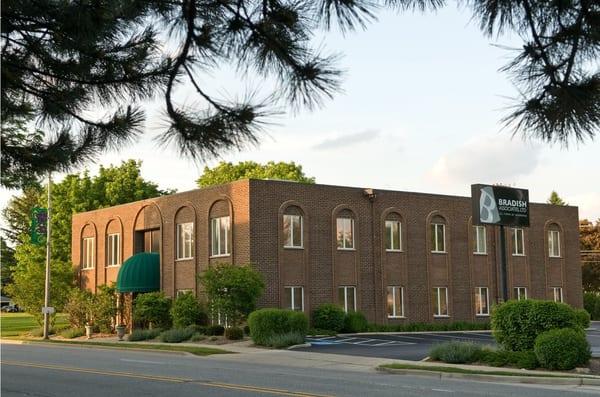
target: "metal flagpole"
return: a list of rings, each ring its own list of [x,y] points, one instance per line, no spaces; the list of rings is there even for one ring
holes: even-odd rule
[[[46,243],[46,258],[45,281],[45,287],[44,306],[43,311],[44,316],[43,339],[49,339],[49,314],[50,284],[50,278],[51,238],[51,187],[52,183],[51,174],[49,171],[48,176],[48,186],[47,209],[47,213],[46,226],[47,230]]]

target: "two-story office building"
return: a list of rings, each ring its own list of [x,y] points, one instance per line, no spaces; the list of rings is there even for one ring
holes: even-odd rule
[[[251,264],[263,274],[267,286],[259,305],[302,310],[309,313],[320,304],[334,302],[349,310],[358,310],[377,323],[487,320],[491,307],[499,298],[499,227],[473,226],[471,220],[471,198],[464,197],[265,180],[243,180],[223,185],[190,191],[73,215],[72,257],[80,286],[95,291],[99,285],[116,281],[123,260],[139,252],[159,253],[158,285],[169,297],[189,291],[203,298],[196,276],[217,263]],[[512,298],[553,299],[582,307],[581,274],[578,237],[578,211],[576,207],[531,203],[529,228],[506,228],[508,286]]]

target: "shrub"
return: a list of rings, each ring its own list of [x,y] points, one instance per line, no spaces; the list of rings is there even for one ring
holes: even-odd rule
[[[249,325],[245,325],[243,328],[244,334],[250,336],[250,329]]]
[[[302,336],[302,341],[308,330],[308,320],[305,313],[288,310],[274,309],[260,309],[250,314],[248,321],[251,336],[254,342],[258,345],[270,346],[268,344],[274,335],[281,335],[294,333]]]
[[[320,329],[331,330],[337,332],[341,331],[344,327],[345,314],[342,308],[337,305],[333,304],[323,304],[314,310],[313,315],[313,324],[314,328]]]
[[[202,308],[199,302],[194,295],[195,294],[188,293],[178,296],[173,303],[170,311],[174,326],[178,328],[183,328],[188,326],[197,324],[200,325],[206,325],[208,320],[208,316]]]
[[[92,304],[93,296],[91,292],[77,288],[73,288],[70,292],[66,303],[64,309],[68,316],[68,321],[71,328],[81,328],[86,325],[90,316],[90,312]]]
[[[590,314],[592,320],[596,321],[600,319],[600,294],[593,292],[584,292],[584,307],[586,311]]]
[[[193,336],[193,331],[185,328],[181,329],[176,328],[166,331],[162,332],[160,335],[160,341],[167,343],[180,343],[188,340]]]
[[[85,335],[85,329],[83,328],[68,328],[64,330],[63,330],[60,335],[64,338],[69,339],[71,339],[79,337]]]
[[[97,293],[93,298],[91,310],[91,314],[94,325],[98,327],[99,332],[108,333],[112,333],[112,325],[114,322],[117,312],[116,288],[114,286],[102,285]]]
[[[161,330],[156,328],[154,329],[136,329],[131,332],[128,336],[128,341],[140,341],[153,339],[159,336],[161,332]]]
[[[482,355],[482,346],[478,344],[470,342],[452,341],[432,346],[429,352],[429,357],[436,361],[442,361],[448,363],[470,363],[478,361]]]
[[[231,340],[239,340],[243,339],[244,335],[242,328],[236,327],[225,328],[225,334],[226,339]]]
[[[535,341],[534,351],[536,356],[542,367],[549,369],[568,370],[572,369],[579,365],[586,364],[591,357],[590,346],[586,339],[584,332],[569,328],[551,330],[543,333],[538,336]]]
[[[365,332],[368,327],[368,322],[365,317],[361,312],[350,312],[345,315],[344,322],[344,326],[343,331],[349,333]]]
[[[224,335],[225,328],[221,325],[211,325],[206,327],[206,331],[205,334],[209,336],[220,336]]]
[[[200,333],[196,333],[194,334],[193,334],[190,340],[193,342],[197,342],[205,340],[208,337]]]
[[[539,363],[533,351],[510,351],[501,349],[499,350],[483,349],[479,362],[480,361],[489,365],[499,367],[510,365],[519,368],[534,369],[539,367]]]
[[[190,325],[185,328],[187,328],[193,330],[194,333],[198,333],[200,334],[207,335],[207,330],[208,326],[200,325],[196,325],[196,324],[194,325]]]
[[[210,336],[209,340],[212,341],[217,341],[219,339],[218,336]]]
[[[165,296],[163,292],[152,292],[138,295],[135,300],[133,311],[134,320],[143,324],[143,326],[153,328],[161,328],[166,329],[170,328],[172,322],[170,314],[171,300]]]
[[[589,313],[584,309],[576,309],[575,312],[576,317],[577,321],[582,329],[587,329],[590,325],[591,317]]]
[[[496,306],[492,309],[492,324],[493,334],[498,343],[507,350],[519,351],[532,350],[537,336],[543,332],[558,328],[568,328],[581,329],[574,309],[563,303],[548,301],[526,300],[517,301],[512,300]]]
[[[304,343],[305,337],[304,333],[298,332],[288,332],[281,334],[273,334],[267,337],[264,342],[264,346],[276,348],[283,348]]]

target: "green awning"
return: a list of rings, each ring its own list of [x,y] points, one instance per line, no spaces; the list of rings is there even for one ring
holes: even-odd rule
[[[126,260],[121,266],[118,275],[116,288],[119,293],[132,292],[151,292],[160,290],[160,257],[158,253],[147,253],[145,252],[134,255]]]

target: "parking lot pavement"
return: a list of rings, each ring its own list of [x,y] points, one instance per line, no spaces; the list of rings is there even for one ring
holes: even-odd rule
[[[320,352],[324,353],[386,358],[418,361],[426,358],[432,345],[453,340],[458,341],[469,341],[492,346],[496,345],[490,331],[478,331],[476,332],[413,333],[407,334],[375,334],[347,335],[323,337],[308,337],[307,340],[312,346],[295,349],[301,351]],[[592,348],[592,352],[594,356],[600,357],[600,323],[593,323],[591,328],[587,332],[587,336]]]

